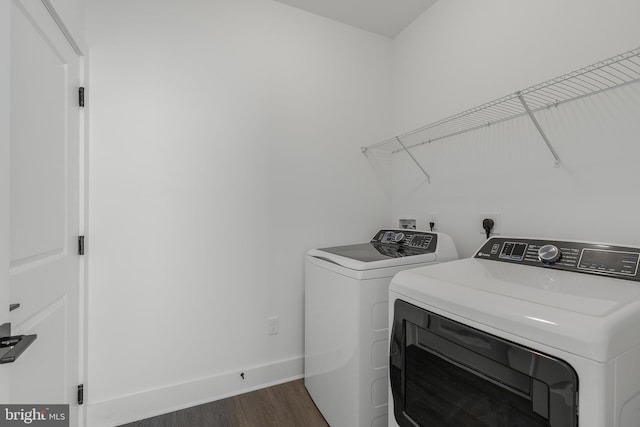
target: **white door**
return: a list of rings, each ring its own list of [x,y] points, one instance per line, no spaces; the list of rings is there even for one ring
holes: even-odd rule
[[[79,275],[78,237],[79,231],[79,164],[80,110],[78,106],[79,58],[43,4],[41,0],[11,0],[11,25],[10,84],[11,88],[9,218],[9,300],[21,306],[9,314],[13,334],[37,334],[37,340],[10,366],[9,403],[34,404],[70,403],[71,426],[78,424],[77,388],[80,376]]]
[[[8,270],[9,264],[9,168],[10,162],[9,157],[10,133],[9,129],[10,105],[9,97],[10,79],[10,64],[9,59],[10,53],[10,3],[2,1],[0,5],[0,325],[9,322]],[[9,402],[9,365],[0,365],[0,402]]]

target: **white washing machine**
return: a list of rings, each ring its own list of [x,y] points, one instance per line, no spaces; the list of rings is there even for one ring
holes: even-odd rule
[[[422,426],[457,427],[461,426],[640,427],[640,248],[569,241],[511,238],[491,238],[471,258],[398,273],[391,282],[389,295],[391,338],[390,353],[389,426]]]
[[[390,230],[381,230],[367,243],[311,250],[306,255],[305,276],[305,387],[328,423],[333,427],[387,426],[388,341],[388,288],[392,276],[403,269],[457,259],[457,251],[451,238],[447,234],[409,230]]]

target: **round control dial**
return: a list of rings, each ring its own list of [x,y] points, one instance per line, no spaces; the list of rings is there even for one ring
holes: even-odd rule
[[[541,261],[545,263],[550,264],[557,262],[561,258],[562,254],[558,247],[554,245],[548,244],[541,247],[538,251],[538,256]]]
[[[400,232],[394,236],[394,238],[395,242],[399,243],[403,241],[405,237],[404,233]]]

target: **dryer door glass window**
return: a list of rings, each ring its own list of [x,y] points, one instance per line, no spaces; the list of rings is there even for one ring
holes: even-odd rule
[[[577,378],[575,371],[563,361],[534,352],[526,348],[398,300],[395,304],[391,349],[390,377],[394,402],[394,415],[400,426],[479,427],[509,426],[528,427],[577,427],[577,412],[576,408]]]

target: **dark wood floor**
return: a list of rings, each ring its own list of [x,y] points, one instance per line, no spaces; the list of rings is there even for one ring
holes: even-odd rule
[[[314,404],[305,388],[302,379],[282,384],[198,406],[127,424],[121,427],[257,427],[296,427],[300,426],[311,427],[328,427],[328,425]]]

